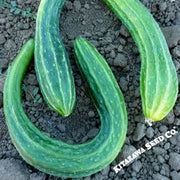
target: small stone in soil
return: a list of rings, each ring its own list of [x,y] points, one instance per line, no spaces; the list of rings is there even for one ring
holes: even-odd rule
[[[138,141],[144,137],[145,135],[145,130],[146,128],[144,124],[140,123],[138,123],[136,129],[134,133],[133,139],[135,140],[133,141]]]
[[[91,129],[87,134],[87,135],[90,139],[91,138],[96,136],[99,131],[99,129],[95,128]]]
[[[170,155],[169,160],[169,164],[171,168],[171,169],[179,171],[177,170],[180,170],[180,154],[171,152]]]
[[[167,177],[162,175],[158,173],[157,174],[153,174],[153,180],[169,180],[169,178],[167,178]]]
[[[154,129],[152,127],[148,127],[146,131],[146,135],[148,138],[152,138],[154,135]]]
[[[136,172],[139,172],[142,167],[142,163],[138,160],[139,161],[135,161],[132,165],[132,169]]]
[[[114,60],[114,66],[117,66],[122,67],[122,68],[127,66],[127,59],[123,54],[119,53]]]
[[[180,172],[172,171],[171,174],[172,180],[179,180],[180,178]]]
[[[95,116],[95,115],[94,111],[89,111],[88,116],[91,118]]]
[[[1,177],[0,179],[5,180],[10,180],[14,179],[21,180],[29,180],[29,177],[30,175],[27,168],[24,166],[23,165],[21,161],[13,159],[1,159],[0,162],[0,171]]]

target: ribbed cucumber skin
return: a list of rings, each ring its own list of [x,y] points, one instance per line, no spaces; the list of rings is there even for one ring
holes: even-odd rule
[[[35,41],[36,39],[35,48],[35,67],[37,76],[41,90],[45,100],[50,107],[61,115],[66,116],[70,115],[73,110],[75,102],[75,89],[73,75],[68,55],[66,51],[60,36],[59,29],[59,23],[60,13],[65,0],[55,0],[51,1],[47,0],[41,0],[37,15],[36,26],[36,32]]]
[[[36,168],[46,173],[62,177],[82,177],[90,175],[104,168],[115,159],[121,148],[125,140],[127,128],[127,115],[124,100],[122,94],[114,77],[110,69],[102,57],[91,44],[81,38],[75,41],[75,51],[78,58],[77,61],[89,85],[95,104],[100,116],[101,122],[101,128],[99,133],[94,139],[87,143],[75,145],[68,144],[64,142],[53,139],[49,137],[38,129],[28,118],[23,109],[21,99],[21,87],[23,76],[31,57],[33,54],[33,45],[29,46],[29,44],[26,45],[14,61],[9,71],[5,82],[4,93],[4,110],[9,132],[14,145],[25,161]],[[28,55],[24,54],[28,51]]]
[[[141,59],[141,75],[140,79],[141,87],[141,94],[143,110],[145,116],[150,119],[154,121],[158,121],[164,118],[169,112],[173,107],[177,98],[178,90],[178,82],[177,75],[166,41],[161,31],[159,26],[152,16],[144,6],[142,3],[137,0],[103,0],[123,23],[127,27],[139,48]]]

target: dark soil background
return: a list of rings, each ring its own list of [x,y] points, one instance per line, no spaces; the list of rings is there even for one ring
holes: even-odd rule
[[[113,163],[103,170],[89,177],[80,178],[86,180],[120,180],[118,179],[127,180],[166,180],[170,179],[175,180],[180,180],[180,133],[158,144],[154,147],[140,156],[116,175],[112,168],[146,143],[163,134],[174,127],[178,128],[180,124],[180,95],[174,108],[165,119],[158,123],[154,123],[151,127],[145,123],[142,111],[139,87],[140,63],[139,52],[132,38],[126,29],[101,0],[67,0],[61,15],[60,25],[62,37],[70,57],[73,69],[76,86],[77,102],[73,114],[66,118],[62,117],[50,110],[44,101],[40,92],[34,69],[34,63],[32,62],[29,68],[23,84],[23,102],[24,108],[33,123],[50,136],[70,143],[83,143],[88,141],[95,137],[98,132],[100,127],[100,123],[98,115],[91,101],[83,80],[74,62],[73,47],[73,41],[77,36],[82,36],[91,41],[105,58],[110,66],[124,94],[128,112],[128,131],[126,141],[119,155]],[[2,100],[3,92],[3,85],[8,67],[23,45],[30,37],[34,37],[35,27],[35,20],[32,15],[36,14],[40,0],[18,0],[14,2],[7,0],[10,6],[0,8],[0,180],[59,180],[63,178],[54,177],[40,172],[24,162],[14,147],[9,136],[3,113],[3,104]],[[160,25],[168,43],[180,81],[180,0],[142,0],[142,2],[149,10]],[[22,11],[26,11],[23,15]]]

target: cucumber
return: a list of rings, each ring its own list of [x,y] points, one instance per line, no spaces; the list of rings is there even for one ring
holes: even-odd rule
[[[139,48],[140,53],[142,62],[141,63],[141,74],[140,76],[141,94],[143,111],[145,116],[150,120],[154,121],[158,121],[164,118],[170,111],[173,107],[177,98],[178,90],[178,82],[177,75],[166,41],[161,31],[159,26],[152,16],[144,6],[142,3],[137,0],[101,0],[105,2],[116,15],[128,29],[136,43]]]
[[[3,102],[4,100],[4,109],[6,121],[12,142],[24,160],[31,165],[40,170],[46,173],[57,176],[71,178],[88,176],[101,170],[113,161],[118,154],[125,140],[127,129],[127,114],[123,96],[115,79],[112,72],[103,58],[90,43],[83,39],[76,39],[74,46],[78,64],[89,86],[91,94],[100,117],[101,123],[101,128],[99,133],[94,139],[87,143],[74,145],[53,139],[49,137],[38,129],[28,118],[23,109],[21,99],[21,86],[23,77],[33,54],[34,42],[33,40],[28,41],[19,54],[13,62],[9,70],[5,81]]]
[[[45,100],[50,107],[61,115],[66,116],[70,115],[73,110],[75,103],[75,88],[73,76],[68,55],[66,51],[60,36],[59,29],[59,23],[60,13],[63,6],[65,0],[55,0],[51,1],[47,0],[41,0],[38,10],[36,23],[35,48],[35,66],[37,78],[40,86],[41,91]]]

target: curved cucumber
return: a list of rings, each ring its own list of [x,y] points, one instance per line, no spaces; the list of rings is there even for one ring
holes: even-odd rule
[[[64,116],[68,116],[73,110],[75,102],[75,89],[72,71],[69,60],[68,55],[61,40],[59,32],[59,23],[60,13],[65,0],[41,0],[37,15],[36,26],[36,34],[35,41],[36,39],[35,48],[35,67],[37,76],[41,90],[45,100],[51,108],[60,114]]]
[[[43,172],[62,177],[81,177],[90,175],[104,168],[113,161],[118,154],[125,140],[127,128],[127,114],[123,96],[113,75],[112,72],[103,58],[91,44],[82,39],[75,40],[75,52],[78,58],[77,61],[85,77],[90,88],[93,99],[101,120],[101,128],[99,133],[94,139],[87,143],[76,145],[67,144],[67,143],[53,139],[49,137],[38,129],[29,119],[23,109],[21,99],[21,89],[22,79],[33,54],[33,49],[34,45],[32,40],[27,43],[12,64],[6,79],[4,89],[4,110],[9,132],[14,145],[25,161]]]
[[[144,6],[137,0],[103,0],[111,9],[124,24],[127,27],[139,48],[142,62],[141,63],[141,94],[143,110],[145,116],[150,119],[154,121],[158,121],[164,118],[169,112],[173,107],[177,98],[178,90],[178,85],[177,74],[173,63],[171,57],[166,41],[161,31],[159,26],[152,16]]]

